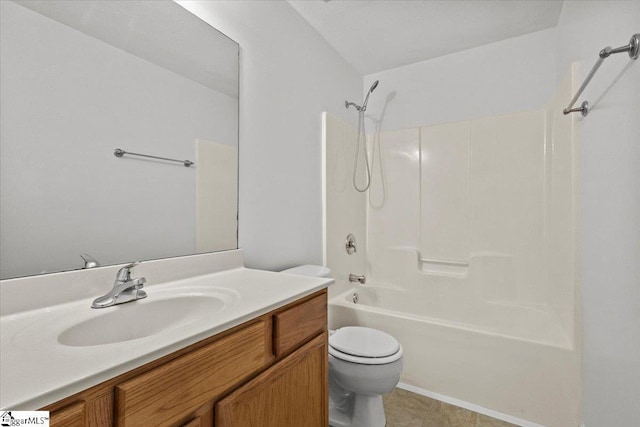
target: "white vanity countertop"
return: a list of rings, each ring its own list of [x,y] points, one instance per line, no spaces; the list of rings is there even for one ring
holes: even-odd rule
[[[35,410],[133,369],[192,344],[238,325],[333,284],[333,279],[304,277],[243,268],[233,269],[145,287],[148,294],[146,299],[102,309],[90,309],[93,298],[86,298],[47,307],[7,314],[0,317],[0,409]],[[196,322],[185,322],[145,337],[101,345],[75,346],[61,344],[58,339],[62,332],[84,321],[121,309],[130,304],[151,304],[165,293],[184,290],[186,295],[197,289],[216,289],[230,297],[222,310]]]

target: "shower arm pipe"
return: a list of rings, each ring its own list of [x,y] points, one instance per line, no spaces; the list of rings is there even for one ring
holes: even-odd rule
[[[353,106],[358,112],[362,111],[366,111],[362,107],[353,102],[345,101],[345,108],[347,108],[347,109],[351,106]]]
[[[629,57],[634,60],[636,60],[640,53],[640,33],[636,33],[631,38],[627,45],[616,48],[606,47],[599,52],[599,57],[586,78],[569,104],[568,107],[563,110],[564,115],[575,112],[581,112],[582,116],[586,116],[589,111],[589,105],[587,101],[583,102],[580,107],[572,108],[606,58],[613,54],[628,52]]]

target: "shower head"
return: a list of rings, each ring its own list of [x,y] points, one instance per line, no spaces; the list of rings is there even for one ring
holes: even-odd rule
[[[345,108],[349,108],[350,106],[354,106],[358,112],[364,113],[362,112],[366,111],[366,108],[368,102],[369,96],[374,90],[375,90],[379,83],[379,80],[376,80],[371,86],[368,92],[362,105],[363,106],[360,106],[352,102],[346,101],[345,102]]]
[[[369,90],[366,96],[361,109],[362,111],[366,111],[366,107],[368,102],[369,96],[376,88],[378,86],[379,82],[379,80],[376,80],[372,85]]]

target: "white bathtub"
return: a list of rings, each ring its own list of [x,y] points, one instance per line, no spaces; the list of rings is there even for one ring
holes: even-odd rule
[[[401,382],[430,393],[442,395],[520,419],[547,426],[574,427],[579,426],[579,371],[578,354],[573,347],[573,340],[563,331],[560,320],[552,311],[541,308],[491,303],[480,304],[449,301],[442,295],[409,293],[405,290],[372,285],[358,286],[329,300],[329,320],[331,329],[354,324],[382,330],[395,336],[405,349],[405,366]],[[358,294],[358,303],[353,302],[354,293]]]

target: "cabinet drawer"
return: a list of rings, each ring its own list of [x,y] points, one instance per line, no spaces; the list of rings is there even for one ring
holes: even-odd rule
[[[326,330],[327,326],[327,295],[326,290],[320,294],[297,305],[278,313],[274,314],[274,354],[278,357],[288,352],[318,334]]]
[[[116,418],[118,427],[135,426],[162,426],[173,425],[186,418],[196,409],[216,398],[244,381],[269,363],[272,357],[269,350],[270,326],[267,321],[261,320],[229,335],[116,386]]]

